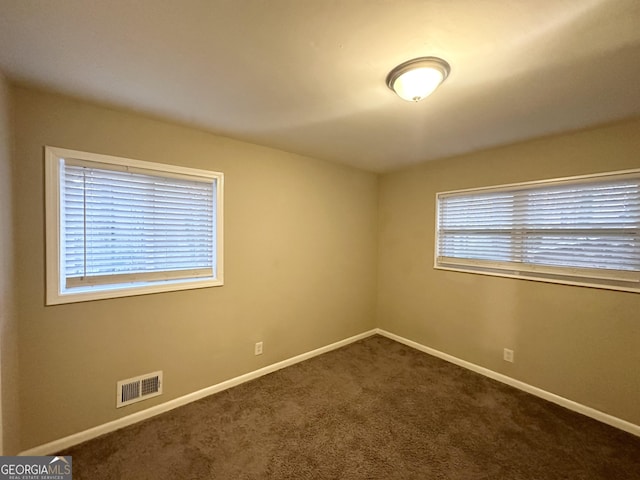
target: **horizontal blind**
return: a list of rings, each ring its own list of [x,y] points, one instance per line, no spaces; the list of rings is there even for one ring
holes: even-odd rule
[[[638,281],[640,269],[640,178],[624,175],[617,179],[609,177],[605,180],[565,182],[558,184],[538,184],[532,186],[442,194],[438,196],[437,262],[441,264],[453,264],[486,265],[493,268],[580,274],[587,276]]]
[[[81,285],[104,284],[213,276],[215,272],[215,180],[197,178],[190,179],[183,176],[164,176],[159,172],[142,173],[97,166],[93,167],[65,163],[61,170],[62,249],[64,277],[67,287]]]

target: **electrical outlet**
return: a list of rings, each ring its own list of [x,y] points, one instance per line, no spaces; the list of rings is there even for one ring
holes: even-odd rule
[[[504,348],[503,355],[504,362],[505,361],[512,363],[514,362],[514,351],[510,349]]]
[[[261,355],[263,352],[263,342],[258,342],[255,344],[254,353],[256,355]]]

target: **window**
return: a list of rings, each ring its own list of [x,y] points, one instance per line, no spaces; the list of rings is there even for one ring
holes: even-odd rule
[[[47,305],[159,292],[223,285],[222,226],[223,175],[219,173],[49,147],[45,147],[46,179]]]
[[[640,292],[640,170],[628,171],[495,187],[437,193],[437,223],[435,268],[514,277]]]

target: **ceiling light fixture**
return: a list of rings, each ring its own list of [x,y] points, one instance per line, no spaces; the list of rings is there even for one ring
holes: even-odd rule
[[[450,65],[442,59],[435,57],[420,57],[408,61],[401,64],[396,67],[387,75],[386,82],[388,87],[404,100],[417,102],[428,96],[435,91],[438,86],[446,79],[450,71]]]

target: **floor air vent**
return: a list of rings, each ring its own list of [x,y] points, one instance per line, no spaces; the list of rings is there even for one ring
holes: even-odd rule
[[[117,400],[116,407],[118,408],[162,394],[162,371],[159,371],[120,381],[117,382]]]

